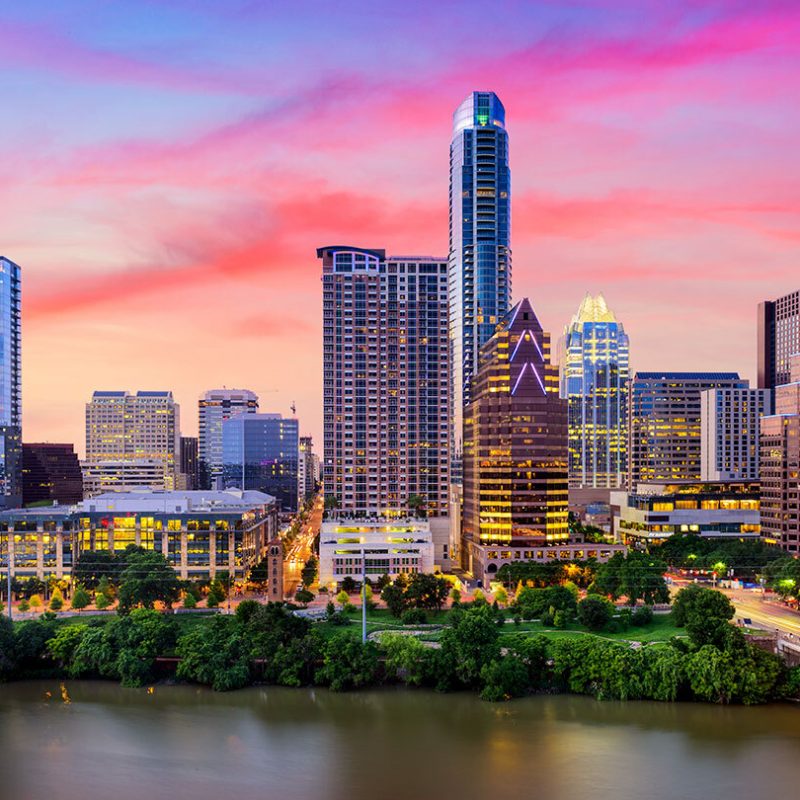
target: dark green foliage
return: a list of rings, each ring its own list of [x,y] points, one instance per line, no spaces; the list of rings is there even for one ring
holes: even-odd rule
[[[381,593],[381,597],[391,614],[396,618],[400,619],[409,606],[409,602],[406,596],[405,589],[405,585],[398,580],[385,587]]]
[[[408,603],[411,607],[431,610],[435,609],[439,610],[444,604],[450,592],[450,583],[444,578],[429,573],[416,573],[411,576],[405,592]]]
[[[380,641],[381,649],[385,656],[385,672],[388,680],[398,680],[410,685],[420,685],[426,677],[427,671],[427,663],[430,659],[433,651],[413,636],[408,636],[398,633],[383,633]]]
[[[118,555],[108,550],[81,551],[77,562],[73,568],[73,580],[90,590],[101,589],[100,582],[105,579],[104,588],[113,585],[118,585],[120,574],[125,565],[125,552]]]
[[[71,605],[72,609],[80,611],[88,606],[90,602],[90,598],[85,589],[81,586],[77,586],[71,599]]]
[[[562,584],[569,579],[582,588],[586,588],[594,578],[598,563],[593,559],[584,561],[557,563],[513,562],[503,565],[497,572],[497,580],[502,581],[508,588],[515,588],[520,581],[524,584],[531,583],[533,588],[540,588]]]
[[[42,659],[48,656],[47,641],[54,636],[57,625],[53,619],[48,619],[43,615],[42,619],[23,622],[15,631],[13,651],[17,670],[24,674],[29,672],[33,672],[42,667]]]
[[[590,594],[580,601],[578,605],[578,620],[591,631],[598,631],[604,628],[612,619],[614,612],[614,605],[604,597]]]
[[[690,534],[675,534],[653,551],[671,567],[711,571],[719,564],[724,565],[724,571],[733,570],[735,577],[753,580],[765,565],[769,565],[782,559],[783,553],[780,548],[758,541],[747,540],[721,541]]]
[[[764,571],[764,578],[767,585],[782,597],[800,599],[800,560],[789,556],[784,556],[769,564]]]
[[[627,598],[630,605],[634,605],[642,599],[647,605],[669,602],[669,593],[664,577],[667,564],[655,556],[630,550],[627,554],[617,553],[607,562],[598,567],[593,586],[591,591],[617,599],[623,596]]]
[[[180,597],[181,585],[174,570],[162,554],[154,551],[146,551],[130,547],[123,553],[127,564],[120,574],[119,607],[120,613],[127,613],[137,606],[141,606],[146,609],[152,609],[156,602],[161,602],[169,609]]]
[[[0,619],[0,680],[8,678],[13,672],[15,665],[15,657],[14,630],[12,622],[3,615]]]
[[[401,621],[405,625],[411,625],[426,624],[428,620],[425,611],[419,608],[411,608],[402,613]]]
[[[483,700],[494,701],[506,700],[526,694],[529,688],[527,665],[518,656],[512,655],[506,655],[483,666],[481,673],[483,685],[480,695]]]
[[[295,600],[303,606],[307,606],[314,598],[314,593],[302,587],[296,592]]]
[[[304,565],[301,574],[301,581],[305,587],[310,587],[316,581],[318,574],[318,563],[316,558],[312,555]]]
[[[236,610],[235,615],[238,621],[246,625],[258,611],[261,605],[259,602],[251,599],[247,599],[240,602]]]
[[[348,594],[352,594],[356,592],[358,588],[358,584],[352,577],[348,575],[342,580],[341,585],[341,589]]]
[[[453,618],[453,626],[444,631],[441,638],[441,651],[445,660],[449,660],[452,672],[460,683],[468,687],[479,687],[481,672],[484,666],[497,658],[501,652],[498,641],[499,632],[491,608],[486,605],[480,605],[461,612]]]
[[[177,654],[182,659],[178,667],[177,676],[181,678],[210,686],[216,691],[226,691],[244,687],[250,682],[250,654],[247,639],[243,632],[243,626],[234,618],[216,615],[207,626],[197,627],[180,637],[177,646]]]
[[[333,691],[345,691],[349,689],[372,685],[376,682],[378,670],[378,647],[370,641],[363,645],[359,640],[345,634],[340,634],[327,642],[324,648],[323,665],[316,671],[315,682],[328,686]]]
[[[675,624],[681,627],[685,626],[694,647],[700,647],[709,644],[719,647],[724,647],[733,630],[729,623],[735,613],[734,607],[728,598],[720,592],[693,584],[680,590],[673,601],[672,614]]]
[[[637,627],[644,627],[650,624],[653,620],[654,615],[652,607],[648,606],[642,606],[635,609],[630,616],[630,624]]]
[[[524,619],[540,619],[551,610],[549,624],[553,623],[553,617],[557,611],[562,611],[569,619],[575,615],[577,608],[575,595],[568,587],[560,585],[543,588],[524,587],[518,594],[515,600],[514,610],[519,612]]]

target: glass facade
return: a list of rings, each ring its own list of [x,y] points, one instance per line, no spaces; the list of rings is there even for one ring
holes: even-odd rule
[[[628,488],[634,491],[640,482],[664,481],[696,481],[702,478],[702,424],[702,392],[711,389],[747,389],[750,384],[736,373],[637,372],[630,383],[628,402]]]
[[[505,128],[505,110],[498,97],[492,92],[473,92],[463,101],[454,114],[450,154],[449,232],[450,240],[448,271],[450,314],[449,332],[451,371],[452,431],[451,454],[453,461],[451,477],[454,483],[461,483],[461,469],[464,408],[470,403],[471,379],[477,368],[479,350],[492,336],[498,323],[509,310],[511,293],[510,204],[511,191],[507,132]]]
[[[575,487],[616,488],[624,484],[626,465],[627,435],[627,383],[629,376],[629,341],[623,327],[608,308],[602,294],[595,298],[587,294],[571,323],[566,329],[559,348],[560,395],[568,401],[569,437],[569,463],[570,485]]]
[[[224,421],[222,427],[223,479],[225,486],[258,490],[273,496],[279,501],[281,512],[295,512],[298,506],[299,423],[297,419],[285,418],[278,414],[240,414]]]
[[[22,500],[21,383],[21,268],[7,258],[0,257],[0,508],[11,508],[20,505]]]
[[[258,412],[259,404],[258,396],[253,391],[234,389],[218,389],[206,391],[199,401],[198,474],[199,488],[220,488],[223,482],[222,426],[224,421],[240,413],[254,414]]]
[[[771,301],[764,301],[758,305],[758,387],[771,389],[790,382],[790,359],[795,354],[800,353],[800,290]]]

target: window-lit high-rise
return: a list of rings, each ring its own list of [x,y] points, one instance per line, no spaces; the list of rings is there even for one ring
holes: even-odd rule
[[[504,106],[494,92],[472,92],[455,110],[450,148],[449,235],[450,244],[448,264],[453,425],[452,457],[454,465],[453,480],[459,482],[462,447],[463,410],[470,403],[470,380],[478,366],[478,354],[482,345],[492,337],[498,324],[510,308],[511,288],[510,212],[511,196],[508,135],[506,130]]]
[[[637,372],[630,381],[628,397],[628,488],[634,491],[640,482],[660,482],[697,481],[701,479],[701,392],[711,389],[748,389],[750,384],[736,373],[722,372]]]
[[[489,579],[503,564],[523,560],[537,560],[536,549],[568,541],[567,402],[559,397],[557,368],[550,363],[550,336],[544,332],[528,300],[520,301],[497,328],[497,332],[481,349],[479,368],[473,379],[472,401],[465,412],[464,443],[463,564],[467,570],[481,580]]]
[[[603,296],[593,297],[587,294],[559,343],[560,392],[562,397],[568,400],[570,485],[575,487],[616,488],[624,485],[626,468],[627,434],[627,383],[629,376],[629,341],[622,325],[608,307]]]
[[[22,497],[22,448],[21,353],[21,268],[9,259],[0,256],[0,508],[10,508],[20,505]]]
[[[175,490],[180,463],[179,456],[180,422],[179,407],[170,391],[140,391],[133,395],[126,391],[96,391],[86,406],[86,455],[84,465],[84,475],[102,475],[103,479],[92,484],[98,490],[137,486],[138,465],[148,464],[149,475],[141,479],[142,487],[153,488],[152,469],[160,469],[162,478],[156,484],[162,489]]]
[[[223,460],[222,441],[222,425],[225,420],[240,413],[256,414],[260,406],[258,396],[250,390],[221,388],[207,391],[199,398],[198,417],[199,432],[198,455],[198,479],[201,488],[213,488],[217,489],[222,487]]]
[[[758,305],[758,315],[757,343],[758,351],[758,388],[773,389],[778,385],[790,383],[790,359],[793,354],[800,353],[800,289],[771,301],[767,300]]]
[[[338,246],[318,249],[323,269],[324,425],[324,485],[326,497],[334,497],[341,512],[399,516],[407,513],[409,501],[415,494],[422,499],[429,516],[446,517],[448,509],[449,459],[449,423],[447,265],[445,258],[410,256],[387,257],[385,251]],[[436,554],[437,562],[444,558],[443,549]]]

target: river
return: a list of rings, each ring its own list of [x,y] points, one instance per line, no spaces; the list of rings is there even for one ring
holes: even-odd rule
[[[129,690],[111,683],[40,681],[0,685],[0,800],[220,800],[224,798],[300,800],[449,800],[457,798],[542,798],[548,800],[694,800],[797,796],[800,779],[800,707],[725,708],[705,705],[601,702],[573,696],[536,697],[503,704],[486,704],[470,694],[443,695],[411,690],[385,690],[336,695],[324,690],[256,688],[222,695],[190,686],[156,686],[150,690]]]

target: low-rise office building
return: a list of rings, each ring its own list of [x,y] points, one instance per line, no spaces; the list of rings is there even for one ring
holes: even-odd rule
[[[267,544],[277,536],[277,505],[274,497],[255,491],[228,490],[224,491],[146,492],[115,492],[84,500],[73,506],[53,506],[0,512],[0,550],[10,553],[12,571],[16,577],[69,577],[76,562],[96,551],[120,552],[132,544],[163,553],[182,579],[205,579],[223,571],[240,578],[266,553]]]
[[[611,493],[612,529],[617,541],[628,543],[660,543],[674,534],[693,534],[709,538],[730,539],[754,539],[760,536],[760,507],[759,486],[757,482],[701,482],[676,484],[639,484],[635,492],[616,491]]]
[[[360,583],[363,569],[368,579],[373,581],[385,574],[394,579],[400,574],[429,573],[434,572],[434,548],[429,521],[425,519],[399,518],[344,519],[323,521],[320,537],[319,558],[319,582],[321,586],[338,584],[348,576]]]

